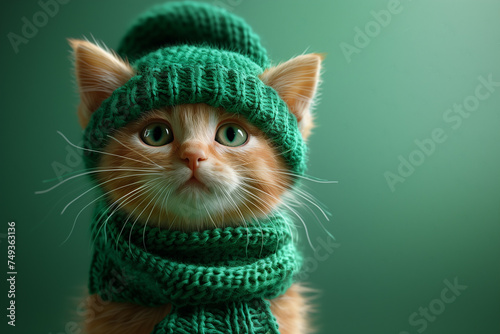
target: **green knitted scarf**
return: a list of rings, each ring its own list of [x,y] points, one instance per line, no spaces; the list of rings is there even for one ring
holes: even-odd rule
[[[270,299],[282,294],[291,286],[293,277],[299,270],[301,259],[292,240],[289,219],[283,216],[275,216],[259,222],[248,222],[248,226],[220,228],[189,233],[165,230],[139,224],[125,223],[127,215],[120,212],[114,214],[101,202],[93,224],[95,248],[91,266],[89,287],[91,293],[97,293],[105,300],[134,303],[147,306],[172,305],[171,313],[155,327],[153,334],[209,333],[214,334],[245,333],[266,334],[279,333],[276,320],[270,311]],[[106,233],[95,232],[106,222]],[[117,272],[120,276],[120,284],[109,284],[117,281]]]
[[[103,299],[121,302],[131,302],[147,306],[173,304],[172,312],[155,327],[154,333],[221,333],[279,333],[276,321],[270,310],[269,300],[283,294],[289,287],[300,266],[301,258],[292,242],[288,217],[278,215],[266,220],[247,222],[247,226],[187,233],[163,230],[126,223],[126,216],[121,212],[110,214],[110,208],[104,202],[99,205],[93,224],[93,238],[95,244],[89,282],[90,292],[99,294]],[[243,20],[218,7],[190,2],[179,2],[157,6],[140,16],[121,42],[118,53],[130,61],[137,73],[128,82],[114,91],[93,114],[84,133],[85,161],[88,168],[95,168],[111,136],[114,132],[151,110],[188,103],[204,103],[243,116],[266,135],[293,172],[299,174],[304,172],[306,164],[306,147],[301,137],[296,118],[275,90],[262,82],[258,77],[269,65],[267,54],[258,37]],[[112,288],[118,271],[128,280],[118,288]],[[102,231],[99,225],[106,222]]]

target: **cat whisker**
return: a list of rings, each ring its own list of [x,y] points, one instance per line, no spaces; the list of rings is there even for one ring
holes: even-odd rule
[[[306,191],[298,187],[293,187],[290,192],[290,193],[303,199],[318,209],[327,221],[331,221],[328,216],[332,216],[330,212],[324,210],[316,201],[320,202],[312,195]],[[301,207],[304,206],[311,212],[325,233],[333,239],[335,240],[335,237],[328,231],[314,211],[309,205],[298,200],[294,197],[290,197]],[[279,179],[277,183],[280,183]]]
[[[246,226],[246,221],[241,211],[236,204],[233,199],[232,200],[226,189],[222,188],[218,188],[221,190],[222,195],[224,195],[227,199],[229,203],[233,205],[241,219],[242,224],[245,224]]]
[[[35,194],[43,194],[48,192],[75,178],[91,174],[103,172],[123,171],[140,172],[149,172],[152,170],[148,170],[129,168],[124,168],[116,169],[118,168],[114,168],[110,169],[92,170],[76,175],[75,175],[61,181],[55,185],[45,190],[40,191],[36,191]]]
[[[129,234],[129,252],[131,252],[131,244],[132,232],[133,228],[137,222],[138,222],[141,216],[146,210],[153,201],[159,194],[160,196],[160,190],[157,190],[154,195],[148,203],[139,214],[136,218],[132,225],[132,227]],[[146,225],[152,212],[154,208],[154,204],[153,206],[148,217],[144,223],[144,225]],[[150,197],[148,196],[153,194],[148,194],[145,198],[145,199]],[[143,238],[144,247],[145,246],[145,242]],[[164,189],[163,188],[162,192],[166,190]],[[136,206],[139,207],[139,206],[140,205]]]
[[[261,237],[262,235],[261,242],[261,249],[259,255],[259,257],[262,253],[264,244],[264,236],[261,224],[260,223],[254,212],[248,206],[245,202],[245,197],[237,191],[235,191],[234,194],[239,197],[242,201],[241,202],[248,210],[252,215],[257,223],[261,232]],[[264,215],[264,217],[267,217],[267,214],[264,213],[263,210],[261,210]],[[248,243],[247,246],[248,248]]]
[[[306,190],[305,191],[306,186],[301,186],[303,187],[291,189],[294,194],[296,193],[300,193],[300,195],[305,197],[314,203],[316,207],[317,205],[319,210],[320,209],[323,211],[322,214],[328,216],[328,217],[332,217],[332,215],[328,210],[326,206],[314,196]]]
[[[239,196],[242,200],[242,202],[252,214],[254,216],[255,220],[259,220],[258,219],[253,210],[252,210],[246,205],[244,200],[249,200],[244,195],[239,192],[246,189],[239,188],[235,191],[235,195]],[[265,212],[262,208],[251,201],[249,201],[249,203],[255,206],[257,210],[258,210],[262,213],[263,217],[267,217],[270,215],[269,214]],[[272,207],[268,206],[267,207],[269,208],[270,212],[272,211]],[[266,203],[262,201],[262,204],[266,204]]]
[[[118,157],[130,160],[149,165],[155,166],[155,164],[143,161],[128,157],[115,154],[103,151],[102,151],[81,147],[71,142],[62,132],[58,131],[56,132],[61,135],[66,141],[68,144],[78,149],[80,149],[84,151],[92,152],[112,156]]]
[[[127,146],[120,141],[116,138],[110,135],[108,135],[108,137],[116,141],[123,146],[129,149],[130,149],[136,153],[140,155],[151,162],[152,163],[156,166],[161,169],[163,169],[165,168],[159,165],[149,158],[136,150],[129,146]]]
[[[275,169],[271,171],[274,172],[284,175],[295,177],[309,181],[322,184],[338,184],[339,182],[340,181],[324,180],[306,175],[302,175],[285,170]],[[251,169],[253,170],[251,171],[269,171],[267,170]],[[248,170],[246,170],[235,170],[237,171],[244,172]]]
[[[277,186],[280,190],[288,190],[292,193],[302,198],[317,208],[325,218],[328,222],[330,220],[328,215],[332,215],[328,212],[326,212],[315,202],[316,200],[313,196],[306,191],[297,187],[291,187],[285,182],[278,180],[273,181],[279,184]],[[257,183],[257,180],[251,177],[241,176],[242,179],[249,180]],[[259,180],[258,182],[268,184],[272,186],[276,186],[273,182]],[[297,203],[304,204],[299,202]]]
[[[31,228],[32,233],[33,232],[40,226],[45,223],[48,218],[53,216],[52,215],[56,209],[56,208],[60,207],[61,202],[69,197],[74,195],[87,188],[89,184],[83,184],[85,185],[81,185],[75,189],[70,190],[68,193],[66,193],[58,199],[56,203],[52,206],[50,210],[48,210],[46,215]]]
[[[312,250],[313,249],[314,251],[314,247],[312,244],[307,227],[307,226],[302,218],[292,207],[282,201],[281,201],[273,195],[258,188],[250,185],[249,184],[245,184],[246,187],[249,187],[253,189],[263,193],[271,197],[279,202],[284,206],[298,218],[301,222],[304,227],[307,239],[309,244]]]
[[[143,183],[143,185],[139,187],[134,189],[128,193],[122,196],[111,204],[99,217],[96,222],[96,224],[92,231],[92,235],[96,229],[97,231],[95,234],[95,238],[97,238],[102,228],[106,225],[108,221],[115,212],[119,209],[122,204],[120,201],[124,199],[130,198],[134,196],[138,196],[147,189],[147,185]],[[112,209],[113,211],[101,224],[101,221],[105,215],[109,213]],[[96,239],[94,241],[90,248],[93,249],[93,244]],[[100,224],[100,228],[97,228],[99,225]],[[107,237],[105,241],[107,243]]]
[[[107,167],[95,167],[91,168],[86,168],[82,170],[74,171],[65,174],[59,177],[48,179],[42,180],[42,183],[47,183],[52,182],[58,180],[64,179],[64,177],[67,177],[72,176],[79,173],[93,170],[98,171],[104,169],[110,169]],[[157,168],[147,167],[140,167],[142,171],[143,170],[148,170],[157,171]],[[124,168],[132,168],[130,167],[117,167],[116,170],[120,170]]]
[[[252,198],[256,200],[260,204],[269,210],[269,212],[271,212],[273,211],[273,207],[251,192],[246,189],[242,187],[239,188],[240,191],[244,191],[246,193]],[[260,209],[258,205],[252,202],[256,207],[257,207],[267,216],[262,209]]]
[[[296,202],[301,206],[303,206],[308,209],[315,218],[318,223],[325,233],[330,237],[335,240],[335,238],[328,230],[316,214],[313,209],[310,208],[310,206],[302,202],[298,201]],[[318,209],[323,215],[327,221],[330,221],[325,212],[315,203],[307,198],[303,195],[299,193],[294,193],[294,195],[296,195],[304,199],[308,202],[310,203]]]
[[[215,207],[219,208],[218,218],[219,218],[221,222],[224,222],[224,212],[225,210],[221,209],[224,207],[224,203],[219,196],[218,192],[219,193],[221,191],[219,186],[217,186],[217,190],[214,194],[217,201],[217,206]]]
[[[217,227],[217,226],[210,213],[207,207],[206,206],[206,205],[203,201],[203,205],[205,209],[205,211],[206,211],[208,215],[210,220],[216,229]]]
[[[148,181],[147,183],[147,187],[146,187],[138,194],[132,198],[129,198],[126,202],[122,204],[122,207],[128,203],[143,195],[155,187],[155,183],[161,178],[159,177],[156,178]],[[118,246],[118,242],[121,235],[126,225],[134,213],[139,207],[142,203],[143,203],[149,198],[150,194],[148,194],[142,199],[143,200],[136,205],[135,205],[133,210],[128,214],[126,220],[121,224],[123,225],[121,230],[117,238],[116,243],[116,247]]]
[[[263,216],[268,218],[272,215],[274,215],[274,208],[266,202],[251,192],[246,189],[242,187],[240,187],[237,192],[242,191],[248,194],[249,198],[243,196],[243,198],[247,200],[247,201],[258,209],[263,215]],[[260,206],[262,206],[268,210],[267,214]],[[253,211],[254,210],[250,210],[256,219],[258,222],[258,220]]]
[[[169,231],[177,219],[178,217],[178,215],[176,214],[169,227],[168,228]]]
[[[98,200],[103,197],[114,191],[115,190],[110,190],[96,198],[86,205],[79,211],[74,220],[72,228],[69,234],[65,240],[61,243],[61,246],[67,241],[73,232],[74,229],[76,225],[76,223],[79,217],[85,209]],[[138,181],[131,184],[129,184],[114,189],[116,190],[138,183],[142,182],[143,181]]]
[[[143,245],[145,250],[147,251],[147,247],[145,237],[145,233],[147,225],[148,224],[152,214],[157,204],[159,199],[167,192],[168,192],[169,188],[168,187],[164,187],[164,188],[160,195],[157,199],[153,205],[147,218],[144,224],[143,232],[142,235]],[[159,211],[161,212],[161,207]]]
[[[251,192],[243,188],[239,188],[238,190],[241,190],[247,193],[250,197],[251,198],[247,198],[250,204],[251,204],[258,208],[264,215],[266,217],[270,218],[272,214],[272,216],[278,215],[284,219],[283,215],[278,212],[274,212],[272,207]],[[256,200],[261,204],[269,209],[269,214],[267,214],[254,202],[254,198]],[[278,244],[277,243],[276,249],[278,248]],[[289,232],[293,235],[292,231]],[[290,225],[288,227],[290,230]]]
[[[100,182],[96,185],[87,190],[68,203],[63,209],[60,214],[62,215],[70,205],[89,192],[96,188],[100,187],[105,184],[111,182],[121,179],[129,177],[143,176],[154,175],[154,173],[146,173],[144,174],[135,174],[120,176],[112,178],[104,182]],[[99,198],[102,197],[101,195]]]
[[[239,190],[243,191],[249,195],[249,198],[247,198],[250,204],[251,204],[258,208],[264,215],[266,217],[271,218],[269,217],[274,216],[277,214],[284,219],[282,215],[278,212],[273,212],[274,208],[254,194],[246,189],[242,188],[239,188]],[[259,204],[265,207],[269,210],[268,214],[263,211],[260,207]],[[257,200],[258,204],[254,202]]]
[[[248,232],[248,226],[246,221],[241,211],[234,201],[235,200],[232,200],[230,195],[226,189],[220,188],[218,188],[222,191],[222,195],[224,195],[228,200],[231,205],[231,201],[232,203],[232,204],[241,218],[241,221],[244,226],[247,230]],[[247,233],[247,237],[246,254],[248,257],[248,246],[250,242],[250,238],[249,233]]]
[[[135,206],[133,211],[128,214],[127,217],[124,222],[121,222],[122,226],[120,233],[116,239],[116,242],[115,247],[117,248],[118,246],[119,238],[126,226],[129,220],[132,216],[136,209],[149,197],[149,191],[154,188],[154,181],[139,192],[135,194],[127,200],[127,202],[120,206],[122,207],[141,196],[146,195],[144,199],[139,203],[139,205]],[[133,223],[132,226],[130,230],[130,234],[132,232],[134,225]],[[119,208],[116,209],[119,210]],[[106,222],[107,224],[107,219]]]
[[[157,179],[153,179],[148,181],[144,184],[139,187],[132,190],[128,193],[122,196],[115,201],[109,206],[109,210],[107,210],[101,214],[97,221],[100,222],[103,217],[113,208],[113,212],[110,214],[108,216],[101,226],[97,232],[96,237],[99,235],[101,228],[106,225],[110,218],[123,206],[139,196],[146,191]],[[105,242],[107,242],[107,238],[106,229],[104,229],[105,235]],[[94,242],[96,239],[94,237]],[[117,241],[118,243],[118,238]]]
[[[165,194],[162,201],[164,203],[162,206],[162,210],[158,210],[160,211],[158,223],[158,228],[161,228],[161,224],[162,220],[161,219],[161,215],[168,207],[168,200],[170,196],[170,195],[173,191],[173,189],[169,189],[171,190]]]
[[[275,180],[278,184],[277,186],[271,182],[263,181],[259,181],[259,182],[269,184],[274,186],[283,191],[288,190],[295,196],[297,196],[305,200],[311,204],[319,210],[323,215],[327,221],[331,221],[330,220],[327,215],[332,215],[328,212],[325,212],[318,204],[313,201],[317,200],[310,194],[306,191],[296,187],[289,188],[288,184],[279,180]],[[289,204],[298,207],[305,207],[314,217],[320,226],[327,235],[334,239],[335,239],[333,235],[328,231],[314,211],[309,205],[300,201],[295,197],[288,197],[287,199],[294,202]],[[254,178],[242,176],[243,180],[248,180],[253,182],[257,182]]]

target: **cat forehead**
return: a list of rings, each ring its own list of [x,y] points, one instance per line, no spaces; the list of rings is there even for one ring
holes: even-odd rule
[[[165,120],[174,125],[182,126],[184,125],[205,127],[218,124],[224,121],[228,121],[232,120],[249,128],[249,130],[255,131],[258,129],[250,124],[243,116],[228,112],[221,108],[216,108],[203,103],[199,103],[197,104],[186,104],[154,110],[144,114],[140,121],[142,123],[157,119],[158,120]]]

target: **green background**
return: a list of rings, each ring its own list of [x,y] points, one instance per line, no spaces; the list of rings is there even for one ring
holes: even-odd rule
[[[301,244],[307,255],[306,281],[320,292],[315,302],[318,308],[313,320],[320,333],[420,333],[500,333],[500,86],[455,129],[442,118],[454,104],[461,104],[475,93],[481,75],[500,82],[500,1],[401,0],[400,10],[381,31],[372,30],[369,44],[352,54],[349,63],[340,46],[342,42],[355,46],[355,27],[377,29],[371,11],[387,10],[388,1],[277,1],[221,0],[221,4],[245,18],[261,36],[274,62],[282,61],[304,52],[326,52],[320,102],[316,110],[318,126],[310,141],[310,176],[339,181],[337,185],[306,182],[308,190],[333,213],[330,221],[320,220],[337,239],[329,254],[322,244],[329,238],[311,213],[304,212],[312,245],[318,252],[316,258],[301,229]],[[57,177],[52,166],[58,163],[76,171],[83,167],[75,156],[68,160],[67,145],[55,131],[61,131],[72,141],[79,142],[81,135],[75,112],[78,102],[66,38],[94,37],[114,48],[134,17],[156,1],[93,1],[73,0],[59,8],[59,12],[15,53],[7,36],[10,31],[20,35],[24,16],[30,20],[41,8],[35,0],[3,2],[1,14],[1,152],[0,227],[1,271],[6,272],[6,239],[7,221],[12,220],[17,223],[17,317],[16,328],[7,327],[5,314],[0,329],[1,333],[79,333],[70,322],[77,319],[77,306],[85,289],[90,252],[88,225],[91,209],[84,210],[67,242],[76,214],[93,199],[91,194],[74,203],[63,215],[58,214],[65,205],[88,187],[84,177],[41,196],[33,193],[56,183],[42,181]],[[398,173],[399,157],[419,159],[415,140],[428,139],[435,128],[441,128],[446,136],[411,174],[391,190],[384,175],[387,171]],[[408,317],[422,307],[438,307],[445,280],[455,280],[468,287],[424,328],[422,320],[414,327]],[[1,280],[1,310],[7,307],[5,278]]]

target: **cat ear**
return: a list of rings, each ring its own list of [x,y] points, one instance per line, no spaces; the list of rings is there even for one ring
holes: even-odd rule
[[[88,123],[93,112],[98,109],[102,102],[110,96],[113,91],[124,84],[134,75],[134,71],[130,64],[122,59],[113,52],[99,46],[88,41],[70,39],[69,42],[73,50],[76,76],[80,98],[80,104],[78,110],[78,115],[81,126],[85,128]]]
[[[270,86],[276,90],[281,98],[286,102],[290,110],[296,116],[304,141],[310,135],[313,125],[312,108],[319,84],[320,78],[321,63],[323,59],[322,55],[313,53],[299,56],[266,70],[259,78],[267,85]]]

